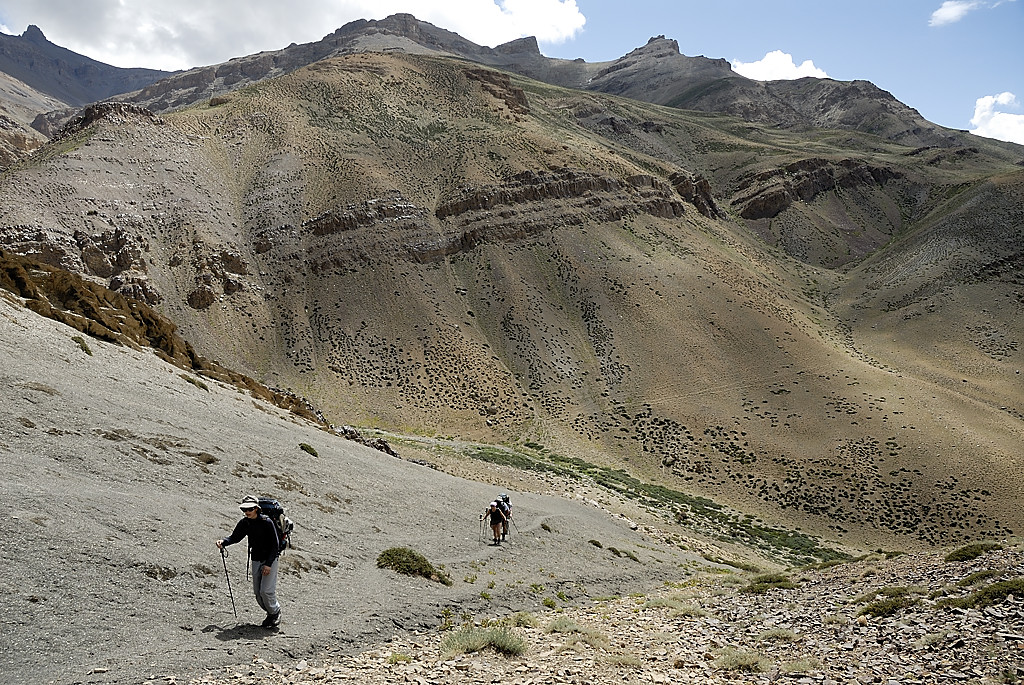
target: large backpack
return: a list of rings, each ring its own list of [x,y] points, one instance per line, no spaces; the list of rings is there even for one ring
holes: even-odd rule
[[[268,517],[274,524],[276,528],[280,545],[280,551],[282,552],[287,548],[291,547],[291,536],[294,526],[293,522],[287,517],[285,509],[276,499],[265,497],[260,497],[258,501],[258,505],[262,514]]]

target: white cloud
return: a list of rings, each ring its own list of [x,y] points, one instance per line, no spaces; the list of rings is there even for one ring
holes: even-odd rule
[[[317,41],[353,19],[381,19],[394,13],[407,13],[488,47],[533,34],[542,43],[558,43],[574,37],[587,21],[574,0],[292,0],[286,3],[279,0],[180,0],[170,3],[145,0],[3,0],[3,23],[20,33],[30,24],[37,24],[50,41],[100,61],[120,67],[145,67],[172,70],[223,62],[231,58],[284,47],[289,44]]]
[[[1015,143],[1024,144],[1024,114],[1013,114],[999,110],[1006,107],[1020,107],[1014,94],[1009,92],[1004,92],[997,95],[986,96],[978,99],[976,103],[974,115],[970,123],[974,127],[970,132],[977,135]]]
[[[760,81],[781,80],[790,80],[805,77],[829,78],[825,71],[815,66],[811,60],[806,60],[799,65],[796,65],[791,55],[780,50],[768,52],[762,60],[746,63],[736,60],[731,61],[733,70],[745,77]]]
[[[960,20],[971,11],[982,6],[982,3],[974,0],[946,0],[938,9],[933,12],[929,21],[929,26],[939,26],[954,23]]]

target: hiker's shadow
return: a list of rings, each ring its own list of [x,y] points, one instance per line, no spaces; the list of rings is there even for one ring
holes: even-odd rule
[[[240,624],[227,628],[212,624],[202,629],[202,633],[215,633],[215,637],[219,640],[223,641],[244,640],[263,639],[277,632],[277,629],[270,629],[254,624]]]

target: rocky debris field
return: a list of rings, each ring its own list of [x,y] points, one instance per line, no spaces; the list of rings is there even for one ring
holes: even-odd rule
[[[881,554],[854,562],[793,572],[773,579],[781,586],[753,593],[751,579],[736,573],[709,574],[650,594],[606,599],[556,611],[494,618],[493,626],[503,622],[526,643],[524,653],[505,657],[492,649],[462,654],[444,651],[459,631],[455,621],[444,628],[392,640],[355,655],[327,652],[319,659],[277,663],[261,658],[211,672],[190,682],[205,685],[332,683],[521,683],[760,683],[777,682],[857,685],[871,683],[1015,683],[1024,678],[1024,596],[1010,594],[987,606],[959,608],[942,604],[1003,583],[1019,581],[1024,570],[1024,548],[1018,543],[968,561],[948,562],[938,552],[885,559]],[[906,605],[885,616],[884,606]],[[176,682],[170,677],[149,682]]]

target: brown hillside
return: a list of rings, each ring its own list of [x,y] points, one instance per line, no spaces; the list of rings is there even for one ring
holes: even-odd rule
[[[424,56],[361,54],[330,60],[157,120],[129,108],[101,112],[95,122],[53,144],[0,180],[0,243],[147,300],[176,323],[202,354],[265,382],[314,399],[332,422],[525,445],[624,469],[643,480],[702,495],[844,542],[936,543],[1020,529],[1020,459],[1024,382],[1018,374],[1020,215],[1020,169],[976,149],[915,150],[866,134],[825,130],[797,133],[550,86],[451,60]]]

